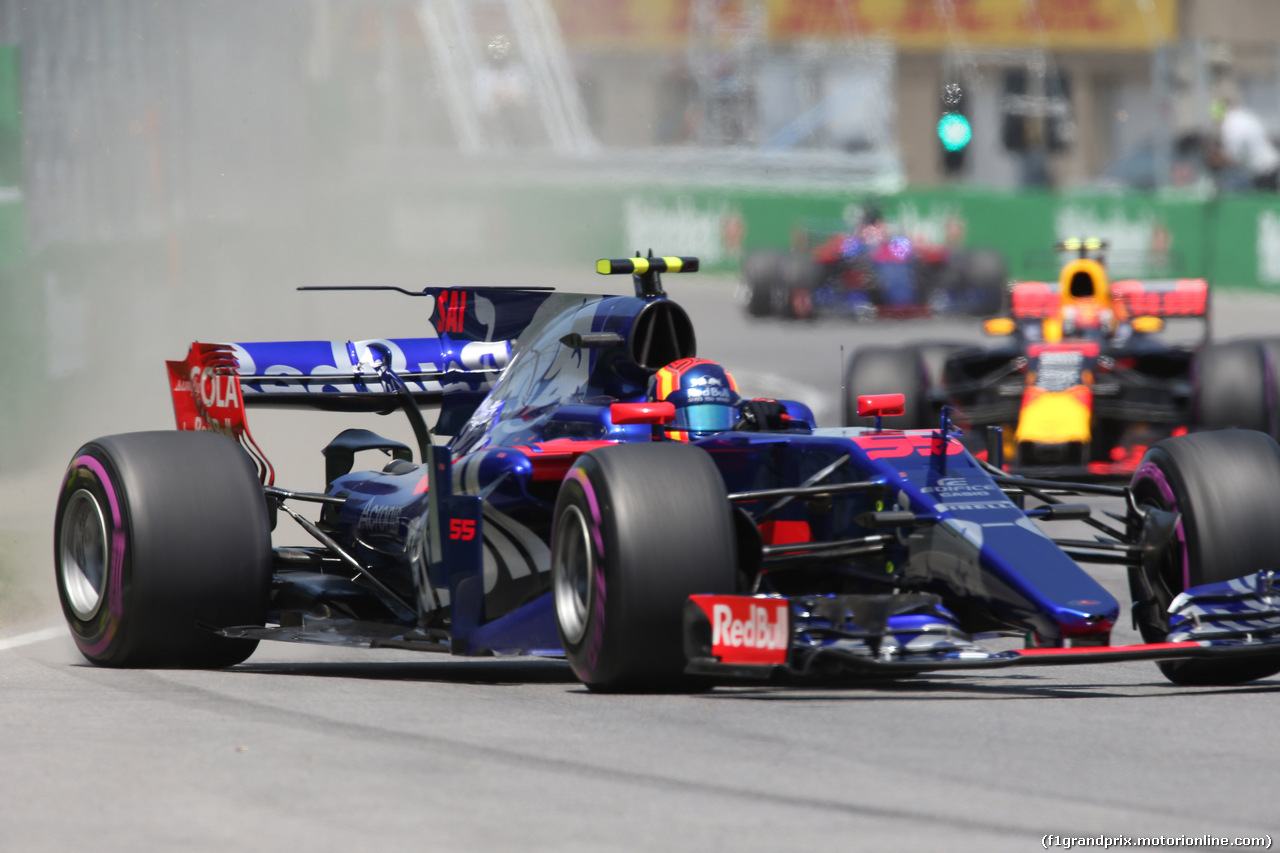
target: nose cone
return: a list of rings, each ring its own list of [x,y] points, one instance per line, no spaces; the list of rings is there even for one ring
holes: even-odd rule
[[[1119,615],[1119,604],[1113,596],[1048,538],[1030,519],[1024,519],[1012,525],[985,525],[980,559],[986,576],[986,594],[993,612],[1004,615],[1011,623],[1026,625],[1033,630],[1041,646],[1108,644],[1110,632]]]
[[[1026,442],[1042,444],[1088,443],[1091,437],[1092,394],[1088,387],[1077,385],[1066,390],[1052,392],[1033,387],[1026,390],[1016,433],[1016,440],[1020,443]]]

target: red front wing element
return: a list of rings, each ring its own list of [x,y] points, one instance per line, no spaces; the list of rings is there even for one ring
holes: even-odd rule
[[[1020,666],[1055,666],[1125,662],[1238,657],[1263,654],[1280,654],[1280,637],[1254,642],[1198,640],[1148,643],[1124,646],[1083,646],[989,651],[973,645],[960,654],[952,650],[937,654],[901,650],[889,656],[844,653],[811,643],[799,635],[795,636],[790,600],[766,595],[691,595],[685,607],[685,646],[690,672],[723,677],[766,678],[776,671],[802,675],[808,671],[802,660],[798,669],[792,669],[791,652],[828,656],[824,659],[838,668],[826,666],[820,670],[829,675],[839,670],[848,675],[899,675],[952,670],[997,669]]]
[[[781,665],[786,663],[790,642],[790,607],[787,600],[762,596],[753,597],[729,595],[694,595],[688,600],[703,611],[711,625],[711,653],[721,664],[738,665]]]

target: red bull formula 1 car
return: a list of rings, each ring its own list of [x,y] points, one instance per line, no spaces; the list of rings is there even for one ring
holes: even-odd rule
[[[984,329],[998,341],[990,347],[937,343],[856,350],[846,376],[845,417],[853,418],[857,395],[904,388],[908,398],[907,426],[922,427],[935,422],[941,405],[954,406],[958,420],[974,431],[993,426],[1003,430],[1005,459],[1013,471],[1041,477],[1127,478],[1135,471],[1147,449],[1161,439],[1195,430],[1237,427],[1277,434],[1276,356],[1280,348],[1260,339],[1209,344],[1209,286],[1204,279],[1110,280],[1101,256],[1105,241],[1076,239],[1062,242],[1056,247],[1076,256],[1062,267],[1058,282],[1020,281],[1012,285],[1010,315],[985,321]],[[1175,341],[1165,335],[1169,324],[1189,326],[1192,332]]]
[[[820,428],[799,403],[742,399],[724,369],[699,358],[690,317],[663,293],[659,273],[696,271],[696,258],[638,258],[600,262],[599,272],[634,274],[635,296],[582,295],[527,288],[429,288],[407,294],[432,304],[430,336],[365,340],[200,344],[168,367],[179,430],[112,435],[88,441],[72,455],[58,499],[55,536],[56,585],[70,630],[84,657],[103,666],[216,668],[243,662],[263,639],[468,654],[564,655],[580,679],[596,690],[697,689],[724,678],[894,676],[941,670],[1149,659],[1178,683],[1235,683],[1280,672],[1280,615],[1273,569],[1280,547],[1280,448],[1262,432],[1226,431],[1169,438],[1149,451],[1127,487],[1049,482],[1013,476],[969,453],[946,418],[930,430],[897,430],[881,421],[903,415],[902,395],[868,396],[857,403],[873,427]],[[312,493],[275,484],[273,468],[250,434],[245,413],[256,405],[405,414],[414,429],[416,448],[361,429],[345,429],[323,449],[326,489]],[[1120,605],[1080,566],[1087,561],[1127,565],[1143,645],[1110,646]],[[1083,518],[1099,535],[1087,540],[1051,536],[1042,525]],[[296,523],[315,543],[308,547],[272,545],[274,525]],[[1118,498],[1123,511],[1102,519],[1071,495]],[[1022,649],[990,651],[985,636],[1022,637]],[[420,406],[439,406],[437,428],[429,429]],[[382,459],[367,471],[354,465],[371,455]]]

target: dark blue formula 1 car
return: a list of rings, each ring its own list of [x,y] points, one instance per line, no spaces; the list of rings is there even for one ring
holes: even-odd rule
[[[791,251],[753,251],[744,259],[741,299],[749,316],[808,320],[817,316],[841,316],[861,321],[954,314],[995,315],[1003,304],[1008,285],[1003,257],[989,250],[963,251],[947,246],[926,244],[892,232],[874,209],[857,228],[802,230]]]
[[[228,667],[246,659],[261,639],[427,650],[463,655],[563,655],[592,689],[692,689],[725,677],[886,676],[952,669],[1151,659],[1176,683],[1235,683],[1280,672],[1280,614],[1271,570],[1280,551],[1280,449],[1265,433],[1227,431],[1172,438],[1151,449],[1128,487],[1050,483],[1013,476],[965,451],[946,419],[936,429],[818,428],[800,403],[744,399],[726,370],[697,357],[692,321],[662,290],[659,273],[696,271],[696,258],[639,258],[601,262],[599,272],[634,274],[635,296],[590,296],[533,289],[427,288],[434,336],[406,339],[194,345],[186,360],[168,364],[179,429],[99,437],[76,450],[61,487],[55,533],[56,576],[61,602],[76,643],[89,661],[106,666]],[[259,405],[407,414],[419,445],[414,449],[366,430],[346,429],[323,449],[327,488],[318,494],[283,488],[247,429],[245,409]],[[1081,561],[1127,565],[1143,645],[1109,646],[1120,605],[1083,570]],[[272,547],[272,528],[287,516],[316,541],[311,547]],[[1039,522],[1085,519],[1099,535],[1092,539],[1051,538]],[[1124,510],[1103,521],[1070,495],[1119,497]],[[902,410],[901,394],[861,400],[862,415],[886,417]],[[1022,648],[991,652],[978,643],[1000,634],[1026,638]],[[353,471],[358,454],[391,457],[377,470]],[[419,409],[439,406],[438,441]]]

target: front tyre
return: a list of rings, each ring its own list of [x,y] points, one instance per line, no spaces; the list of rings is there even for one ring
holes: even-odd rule
[[[556,504],[552,538],[552,584],[558,628],[564,651],[576,675],[591,689],[612,691],[692,689],[701,685],[684,675],[683,606],[691,593],[734,593],[737,571],[733,522],[723,480],[706,451],[674,441],[611,446],[581,456],[565,477]]]
[[[270,529],[264,495],[249,457],[231,440],[218,434],[174,431],[124,434],[97,439],[77,450],[65,476],[57,507],[54,537],[56,577],[60,601],[74,639],[82,654],[94,664],[123,667],[223,668],[241,662],[253,652],[257,641],[221,637],[206,628],[264,624],[271,573]]]
[[[1169,544],[1150,557],[1144,569],[1156,599],[1148,604],[1151,618],[1138,618],[1146,642],[1164,642],[1168,623],[1167,608],[1175,595],[1189,588],[1244,577],[1262,569],[1274,568],[1280,551],[1280,528],[1275,519],[1275,508],[1280,505],[1280,448],[1269,435],[1249,430],[1221,430],[1166,439],[1147,452],[1132,479],[1131,486],[1137,504],[1178,513],[1180,517]],[[1229,661],[1194,660],[1161,662],[1159,666],[1169,680],[1182,685],[1226,685],[1263,678],[1280,671],[1280,655]]]

